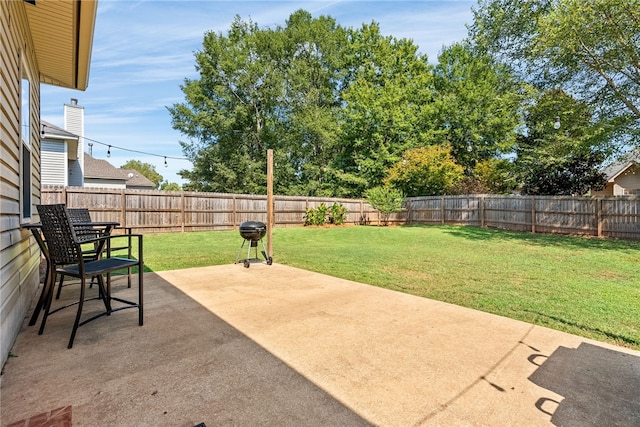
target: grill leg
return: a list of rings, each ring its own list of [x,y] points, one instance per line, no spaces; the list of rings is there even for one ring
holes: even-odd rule
[[[237,254],[235,263],[236,263],[240,262],[240,255],[245,244],[246,240],[243,240],[242,244]]]
[[[244,239],[237,253],[235,263],[243,262],[244,267],[248,268],[252,260],[258,261],[260,260],[259,253],[259,244],[257,240]],[[263,238],[259,239],[262,248],[261,252],[267,264],[270,265],[272,264],[272,260],[270,256],[268,256],[265,244]],[[241,254],[244,247],[245,243],[247,243],[247,250],[245,259],[240,259]],[[254,250],[255,254],[254,258],[251,258],[251,248],[255,248]]]
[[[267,264],[267,265],[271,265],[272,263],[272,259],[267,253],[266,247],[263,239],[261,239],[262,247],[263,248],[262,253],[264,257]]]
[[[253,241],[250,241],[248,245],[246,261],[249,262],[250,258],[250,254],[251,248],[253,245]],[[246,266],[247,266],[246,262],[245,265]]]

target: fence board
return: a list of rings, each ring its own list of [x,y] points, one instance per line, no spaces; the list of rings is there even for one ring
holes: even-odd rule
[[[406,199],[406,209],[390,216],[391,225],[416,224],[455,224],[481,226],[523,232],[572,234],[640,240],[640,198],[636,196],[613,197],[523,196],[491,195],[465,195],[459,196],[414,197]],[[44,186],[41,197],[42,203],[65,203],[70,207],[89,207],[93,219],[99,221],[117,221],[138,233],[237,229],[242,221],[253,220],[266,222],[267,196],[260,195],[144,190],[117,190],[76,187],[54,187]],[[328,207],[336,203],[342,204],[347,210],[346,224],[379,224],[379,213],[363,200],[334,198],[295,196],[274,196],[274,219],[276,227],[303,226],[306,209],[316,208],[323,203]]]

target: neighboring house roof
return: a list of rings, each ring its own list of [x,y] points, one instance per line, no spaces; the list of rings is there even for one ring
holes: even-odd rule
[[[120,180],[125,182],[127,187],[142,189],[155,189],[155,184],[139,172],[137,170],[117,168],[112,165],[106,160],[97,159],[85,153],[84,156],[84,177],[91,179]]]
[[[46,121],[41,120],[41,133],[44,138],[62,139],[66,140],[70,139],[74,140],[78,140],[79,136],[67,131],[52,124]]]
[[[146,188],[151,189],[155,189],[156,186],[154,182],[149,179],[136,170],[134,169],[121,169],[126,172],[128,177],[127,184],[126,182],[127,187]]]
[[[53,1],[32,1],[24,2],[35,53],[37,59],[40,82],[74,89],[85,90],[88,86],[91,55],[97,10],[97,0]]]
[[[608,182],[613,182],[618,176],[624,172],[630,167],[634,165],[640,164],[640,149],[632,151],[624,156],[619,160],[613,163],[604,169],[603,172],[605,175]]]
[[[92,179],[103,179],[127,181],[129,179],[128,174],[125,170],[121,169],[115,167],[105,160],[97,159],[85,153],[84,156],[84,177]]]

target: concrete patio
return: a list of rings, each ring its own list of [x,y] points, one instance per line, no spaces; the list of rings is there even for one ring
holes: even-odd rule
[[[561,332],[473,310],[280,265],[253,264],[250,268],[235,264],[145,274],[145,325],[137,326],[137,310],[123,310],[80,327],[72,350],[66,348],[75,309],[66,309],[50,317],[43,335],[37,336],[37,326],[27,327],[28,316],[0,379],[1,426],[52,425],[103,426],[273,426],[398,426],[443,425],[541,426],[640,425],[640,352],[604,344]],[[122,294],[134,293],[118,278],[113,288]],[[63,298],[74,298],[75,285],[63,289]]]

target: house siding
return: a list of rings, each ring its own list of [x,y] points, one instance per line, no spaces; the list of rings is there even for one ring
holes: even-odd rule
[[[640,168],[638,165],[634,165],[629,167],[626,171],[616,178],[615,183],[616,184],[614,192],[615,195],[629,195],[640,194]]]
[[[592,191],[591,195],[598,196],[615,196],[636,195],[640,195],[640,166],[637,164],[632,164],[616,174],[615,178],[610,179],[603,190],[596,191]]]
[[[102,178],[86,178],[85,176],[84,183],[84,187],[89,188],[119,189],[127,189],[125,180],[121,180]]]
[[[42,185],[68,186],[67,175],[67,165],[68,161],[67,156],[67,143],[64,141],[55,141],[43,140],[41,144],[41,158],[42,180]]]
[[[23,63],[31,79],[29,103],[30,107],[31,163],[31,192],[32,205],[39,203],[40,198],[39,137],[40,97],[39,76],[27,19],[24,2],[4,1],[0,3],[0,106],[1,118],[0,125],[1,143],[0,167],[1,171],[0,216],[0,365],[4,365],[17,334],[21,327],[39,283],[40,251],[30,232],[21,228],[20,197],[20,153],[22,146],[20,133],[21,81],[21,69]],[[32,206],[32,215],[36,211]]]
[[[82,187],[84,185],[83,174],[83,169],[82,165],[79,160],[73,160],[68,162],[68,184],[66,185],[73,186],[78,186]]]

